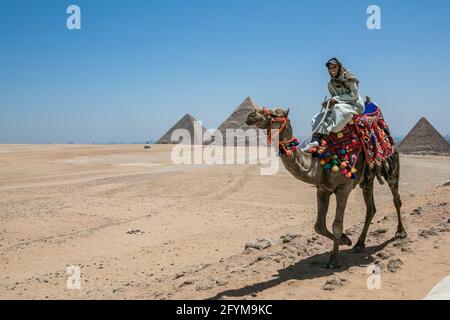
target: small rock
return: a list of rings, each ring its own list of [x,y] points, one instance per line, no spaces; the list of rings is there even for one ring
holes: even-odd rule
[[[420,237],[429,238],[430,236],[434,236],[438,234],[434,229],[435,228],[431,228],[429,229],[425,229],[420,231],[419,234]]]
[[[392,255],[393,254],[385,251],[381,251],[377,253],[376,256],[384,260],[391,257]]]
[[[194,281],[192,280],[186,280],[178,287],[181,287],[194,284]]]
[[[174,279],[177,279],[182,277],[186,275],[185,274],[184,272],[179,272],[181,273],[176,273]]]
[[[324,290],[331,291],[343,286],[343,281],[340,279],[332,279],[326,281],[322,288]]]
[[[393,259],[388,262],[387,269],[388,271],[394,273],[399,269],[401,264],[403,264],[403,262],[398,258],[394,259]]]
[[[208,282],[204,282],[197,285],[196,288],[197,291],[206,290],[212,289],[214,287],[215,283],[211,281],[206,281]]]
[[[374,262],[375,264],[378,268],[378,270],[374,270],[374,273],[381,271],[384,271],[386,267],[385,263],[384,263],[380,261],[376,261]]]
[[[228,284],[228,281],[221,279],[216,279],[216,281],[215,281],[218,286],[224,286]]]
[[[290,242],[294,239],[300,236],[297,234],[292,233],[288,233],[284,235],[279,238],[282,239],[282,243],[286,243]]]
[[[371,232],[371,235],[374,236],[379,236],[386,233],[387,231],[387,229],[383,228],[379,228]]]
[[[129,234],[134,234],[139,235],[144,233],[144,231],[142,231],[139,229],[128,229],[126,233]]]
[[[435,231],[444,232],[450,232],[450,226],[447,225],[447,223],[443,223],[439,224],[437,228],[436,227]]]
[[[251,252],[253,249],[260,250],[266,249],[272,245],[271,241],[270,241],[266,239],[258,239],[255,241],[249,241],[245,244],[245,248],[244,252],[247,253]]]
[[[411,215],[418,215],[422,214],[423,210],[422,212],[422,207],[417,207],[419,208],[415,208],[411,213]]]

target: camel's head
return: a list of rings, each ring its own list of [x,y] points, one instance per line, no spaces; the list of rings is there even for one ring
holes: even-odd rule
[[[288,118],[289,109],[285,110],[280,108],[272,109],[267,109],[257,109],[251,112],[247,117],[246,124],[250,126],[255,126],[260,129],[267,129],[272,121],[272,119],[279,118]],[[277,129],[278,122],[272,122],[272,129]]]

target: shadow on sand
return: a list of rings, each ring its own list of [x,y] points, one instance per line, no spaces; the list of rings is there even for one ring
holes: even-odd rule
[[[269,289],[289,280],[299,280],[312,279],[329,276],[346,270],[351,267],[356,266],[366,266],[374,262],[372,255],[384,249],[387,245],[396,240],[393,238],[375,246],[368,247],[362,252],[355,252],[351,249],[344,250],[340,251],[341,255],[341,267],[334,269],[323,268],[323,264],[328,261],[330,252],[313,255],[283,269],[278,270],[278,274],[273,279],[263,282],[257,283],[240,288],[223,291],[218,293],[214,296],[206,300],[215,300],[224,297],[241,297],[249,295]]]

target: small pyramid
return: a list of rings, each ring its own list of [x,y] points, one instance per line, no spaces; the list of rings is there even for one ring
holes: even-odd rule
[[[399,144],[398,149],[401,153],[410,154],[450,154],[450,145],[445,139],[430,123],[426,118],[422,117],[417,123]]]
[[[257,106],[250,97],[246,97],[242,102],[222,124],[221,124],[217,130],[223,135],[223,143],[226,144],[226,129],[243,129],[244,131],[251,128],[251,129],[255,130],[255,127],[248,126],[245,122],[249,113],[257,109]],[[238,143],[235,141],[235,145]],[[248,142],[245,143],[248,144]]]
[[[201,128],[201,134],[203,135],[206,130],[196,119],[189,114],[186,114],[161,137],[156,143],[159,144],[176,144],[181,142],[183,144],[193,144],[197,143],[202,144],[202,136],[194,137],[194,124],[197,123]],[[189,132],[191,137],[191,141],[172,141],[171,139],[172,133],[177,129],[185,129]]]

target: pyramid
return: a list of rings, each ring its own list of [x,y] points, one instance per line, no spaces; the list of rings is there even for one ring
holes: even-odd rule
[[[255,127],[248,126],[245,122],[249,113],[257,109],[257,106],[250,97],[247,97],[217,129],[223,136],[223,144],[227,143],[226,142],[226,129],[242,129],[245,131],[249,129],[255,130]],[[246,144],[247,146],[252,139],[246,139]],[[237,145],[237,140],[236,138],[234,144]]]
[[[202,135],[203,135],[206,130],[195,118],[188,114],[186,114],[161,137],[156,143],[159,144],[176,144],[181,142],[183,144],[196,144],[194,143],[202,144],[202,136],[195,137],[194,136],[194,126],[196,122],[201,130]],[[175,142],[171,141],[172,133],[177,129],[185,129],[189,132],[191,137],[191,141],[181,141]],[[200,130],[197,131],[200,132]]]
[[[429,122],[426,118],[422,117],[406,136],[399,144],[398,149],[401,153],[410,154],[450,154],[450,145],[444,138]]]

